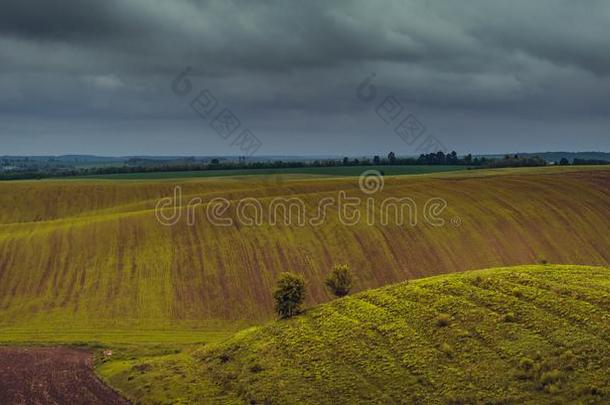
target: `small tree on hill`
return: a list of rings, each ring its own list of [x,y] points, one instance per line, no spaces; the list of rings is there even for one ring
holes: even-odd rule
[[[352,283],[353,279],[349,265],[345,264],[343,265],[335,265],[331,273],[327,277],[325,281],[326,286],[331,290],[334,295],[338,297],[342,297],[348,294],[352,287]]]
[[[273,296],[275,300],[276,311],[281,318],[288,318],[298,314],[302,310],[300,308],[305,296],[305,282],[302,276],[293,273],[285,272],[280,274],[277,282],[277,286]]]

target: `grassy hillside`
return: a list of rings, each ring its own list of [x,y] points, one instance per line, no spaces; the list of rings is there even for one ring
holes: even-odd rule
[[[351,196],[367,197],[358,188],[357,178],[330,178],[253,176],[206,179],[105,181],[101,180],[21,181],[0,184],[0,340],[75,338],[97,337],[114,342],[127,329],[131,335],[150,332],[150,340],[167,340],[173,331],[231,331],[243,325],[243,320],[256,321],[269,319],[273,312],[270,293],[279,272],[289,270],[303,273],[310,285],[308,305],[323,302],[330,298],[321,281],[334,263],[349,263],[357,276],[357,291],[413,278],[476,268],[531,263],[543,258],[552,263],[610,264],[610,240],[608,210],[610,203],[610,170],[606,168],[544,168],[457,172],[410,176],[386,176],[384,190],[372,196],[377,202],[387,197],[411,197],[421,208],[428,198],[443,197],[449,205],[442,215],[447,225],[433,228],[422,221],[415,227],[371,225],[342,226],[332,206],[323,226],[292,226],[278,225],[215,227],[208,222],[203,208],[192,227],[184,220],[171,227],[159,225],[152,210],[159,198],[171,196],[176,183],[184,190],[183,214],[189,197],[200,197],[204,203],[217,196],[236,201],[245,197],[257,197],[266,207],[275,196],[300,196],[312,212],[323,197],[335,197],[340,190]],[[203,340],[203,336],[186,334],[184,340]]]
[[[225,342],[166,355],[123,361],[119,351],[115,360],[102,362],[97,369],[103,377],[133,400],[148,403],[181,402],[188,403],[317,403],[538,403],[609,403],[610,392],[610,268],[547,265],[492,269],[416,280],[365,292],[310,309],[297,317],[242,331]]]

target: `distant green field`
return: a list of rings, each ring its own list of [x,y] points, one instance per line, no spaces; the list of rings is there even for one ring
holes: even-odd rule
[[[287,404],[424,403],[428,404],[521,403],[543,404],[576,403],[607,403],[610,398],[610,321],[610,269],[599,267],[543,265],[493,269],[427,278],[368,291],[315,307],[296,317],[244,330],[225,341],[197,347],[168,350],[155,349],[142,356],[136,348],[118,349],[112,359],[98,359],[98,371],[104,379],[135,403],[224,403]]]
[[[75,178],[90,179],[161,179],[184,178],[213,177],[279,174],[300,174],[334,176],[357,176],[367,170],[378,170],[387,175],[397,175],[420,174],[464,170],[468,167],[462,166],[440,165],[422,165],[420,166],[356,166],[322,167],[289,168],[271,169],[247,169],[225,170],[187,171],[113,174],[103,175],[80,176]]]

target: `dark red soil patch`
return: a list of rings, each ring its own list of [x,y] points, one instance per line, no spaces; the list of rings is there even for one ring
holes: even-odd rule
[[[121,396],[101,382],[94,373],[91,353],[83,350],[67,348],[46,348],[0,347],[0,404],[129,404]]]

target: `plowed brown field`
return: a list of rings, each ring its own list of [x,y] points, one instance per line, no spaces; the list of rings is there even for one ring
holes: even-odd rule
[[[95,376],[92,366],[92,357],[90,353],[80,350],[65,348],[30,348],[0,347],[0,404],[28,404],[32,405],[45,404],[75,404],[102,405],[128,404],[129,402],[120,397],[117,393],[105,385]]]

